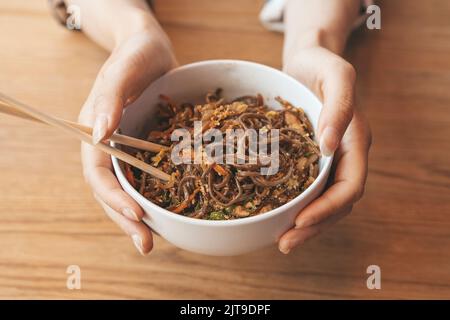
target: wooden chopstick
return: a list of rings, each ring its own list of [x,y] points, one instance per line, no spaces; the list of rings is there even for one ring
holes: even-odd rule
[[[119,144],[128,146],[143,150],[154,152],[158,152],[164,150],[168,150],[168,147],[147,141],[124,135],[115,133],[108,140],[115,142]],[[23,112],[4,102],[5,101],[0,101],[0,112],[6,114],[29,120],[36,121],[42,123],[42,121]],[[91,135],[92,135],[92,128],[82,125],[78,123],[58,118],[57,119],[66,123],[73,127],[75,127]]]
[[[109,154],[159,179],[166,181],[170,181],[170,175],[122,151],[112,147],[104,143],[93,144],[91,135],[83,131],[76,127],[70,125],[61,120],[54,117],[39,110],[33,108],[5,95],[0,92],[0,99],[3,103],[12,107],[19,112],[23,113],[30,117],[53,126],[62,130],[84,142],[89,144],[99,149],[104,152]]]

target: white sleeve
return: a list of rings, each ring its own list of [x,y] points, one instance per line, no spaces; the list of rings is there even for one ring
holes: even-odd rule
[[[284,28],[283,17],[286,0],[267,0],[266,3],[262,9],[259,16],[260,21],[264,27],[272,31],[280,32],[284,32]],[[366,10],[368,6],[374,4],[374,0],[361,0],[361,14],[355,22],[354,27],[355,28],[359,27],[366,19]]]
[[[262,9],[260,13],[259,18],[264,27],[270,30],[280,32],[284,32],[283,14],[286,0],[268,0]]]

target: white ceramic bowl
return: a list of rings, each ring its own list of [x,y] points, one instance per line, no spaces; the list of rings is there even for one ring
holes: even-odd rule
[[[143,138],[149,129],[149,121],[158,103],[160,94],[166,95],[178,102],[202,102],[206,93],[219,87],[223,89],[224,98],[233,98],[244,95],[261,93],[269,107],[280,108],[274,97],[280,96],[295,105],[303,108],[316,130],[322,105],[312,92],[296,80],[278,70],[252,62],[232,60],[213,60],[199,62],[183,66],[171,71],[154,82],[146,89],[142,96],[125,110],[120,128],[124,134]],[[288,203],[267,213],[247,218],[225,221],[215,221],[195,219],[172,213],[150,202],[137,192],[127,181],[117,159],[113,158],[113,164],[118,179],[124,190],[141,205],[145,212],[144,222],[153,230],[177,247],[202,254],[222,256],[242,254],[276,243],[280,236],[294,225],[295,218],[302,209],[322,192],[329,174],[332,157],[322,157],[320,161],[320,173],[314,183],[304,192]]]

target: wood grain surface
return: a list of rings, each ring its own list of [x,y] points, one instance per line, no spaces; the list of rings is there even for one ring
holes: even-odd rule
[[[240,257],[208,257],[181,251],[156,236],[154,251],[147,257],[140,257],[130,241],[102,212],[82,178],[78,142],[47,127],[0,115],[0,298],[145,298],[149,299],[178,298],[292,299],[319,298],[450,298],[450,6],[448,1],[388,0],[379,1],[382,10],[382,31],[372,31],[364,28],[353,33],[346,55],[358,70],[358,102],[370,119],[374,137],[366,195],[355,207],[353,214],[329,231],[286,256],[279,253],[275,246]],[[45,1],[0,1],[0,91],[64,118],[75,120],[97,73],[107,54],[82,34],[65,30],[51,18]],[[162,0],[156,2],[157,15],[172,40],[180,63],[215,58],[248,59],[279,68],[283,36],[263,30],[256,17],[264,1],[244,0],[213,1],[201,0]],[[68,265],[79,265],[82,273],[82,290],[68,290],[66,286]],[[366,268],[373,264],[381,266],[382,290],[368,290]]]

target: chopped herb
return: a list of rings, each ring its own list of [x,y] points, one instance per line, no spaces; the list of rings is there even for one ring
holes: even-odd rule
[[[237,205],[232,205],[228,207],[223,209],[223,212],[228,215],[232,214],[232,213],[234,210],[236,206]]]
[[[172,200],[172,199],[171,195],[169,191],[165,190],[162,196],[162,202],[167,205],[171,204]]]
[[[224,220],[225,218],[225,213],[224,215],[223,211],[214,211],[210,213],[208,217],[208,220]]]
[[[195,206],[195,211],[199,211],[201,208],[201,203],[199,202],[197,202]]]
[[[134,177],[136,177],[136,178],[141,176],[142,172],[141,170],[133,166],[131,166],[131,169],[133,173]]]

